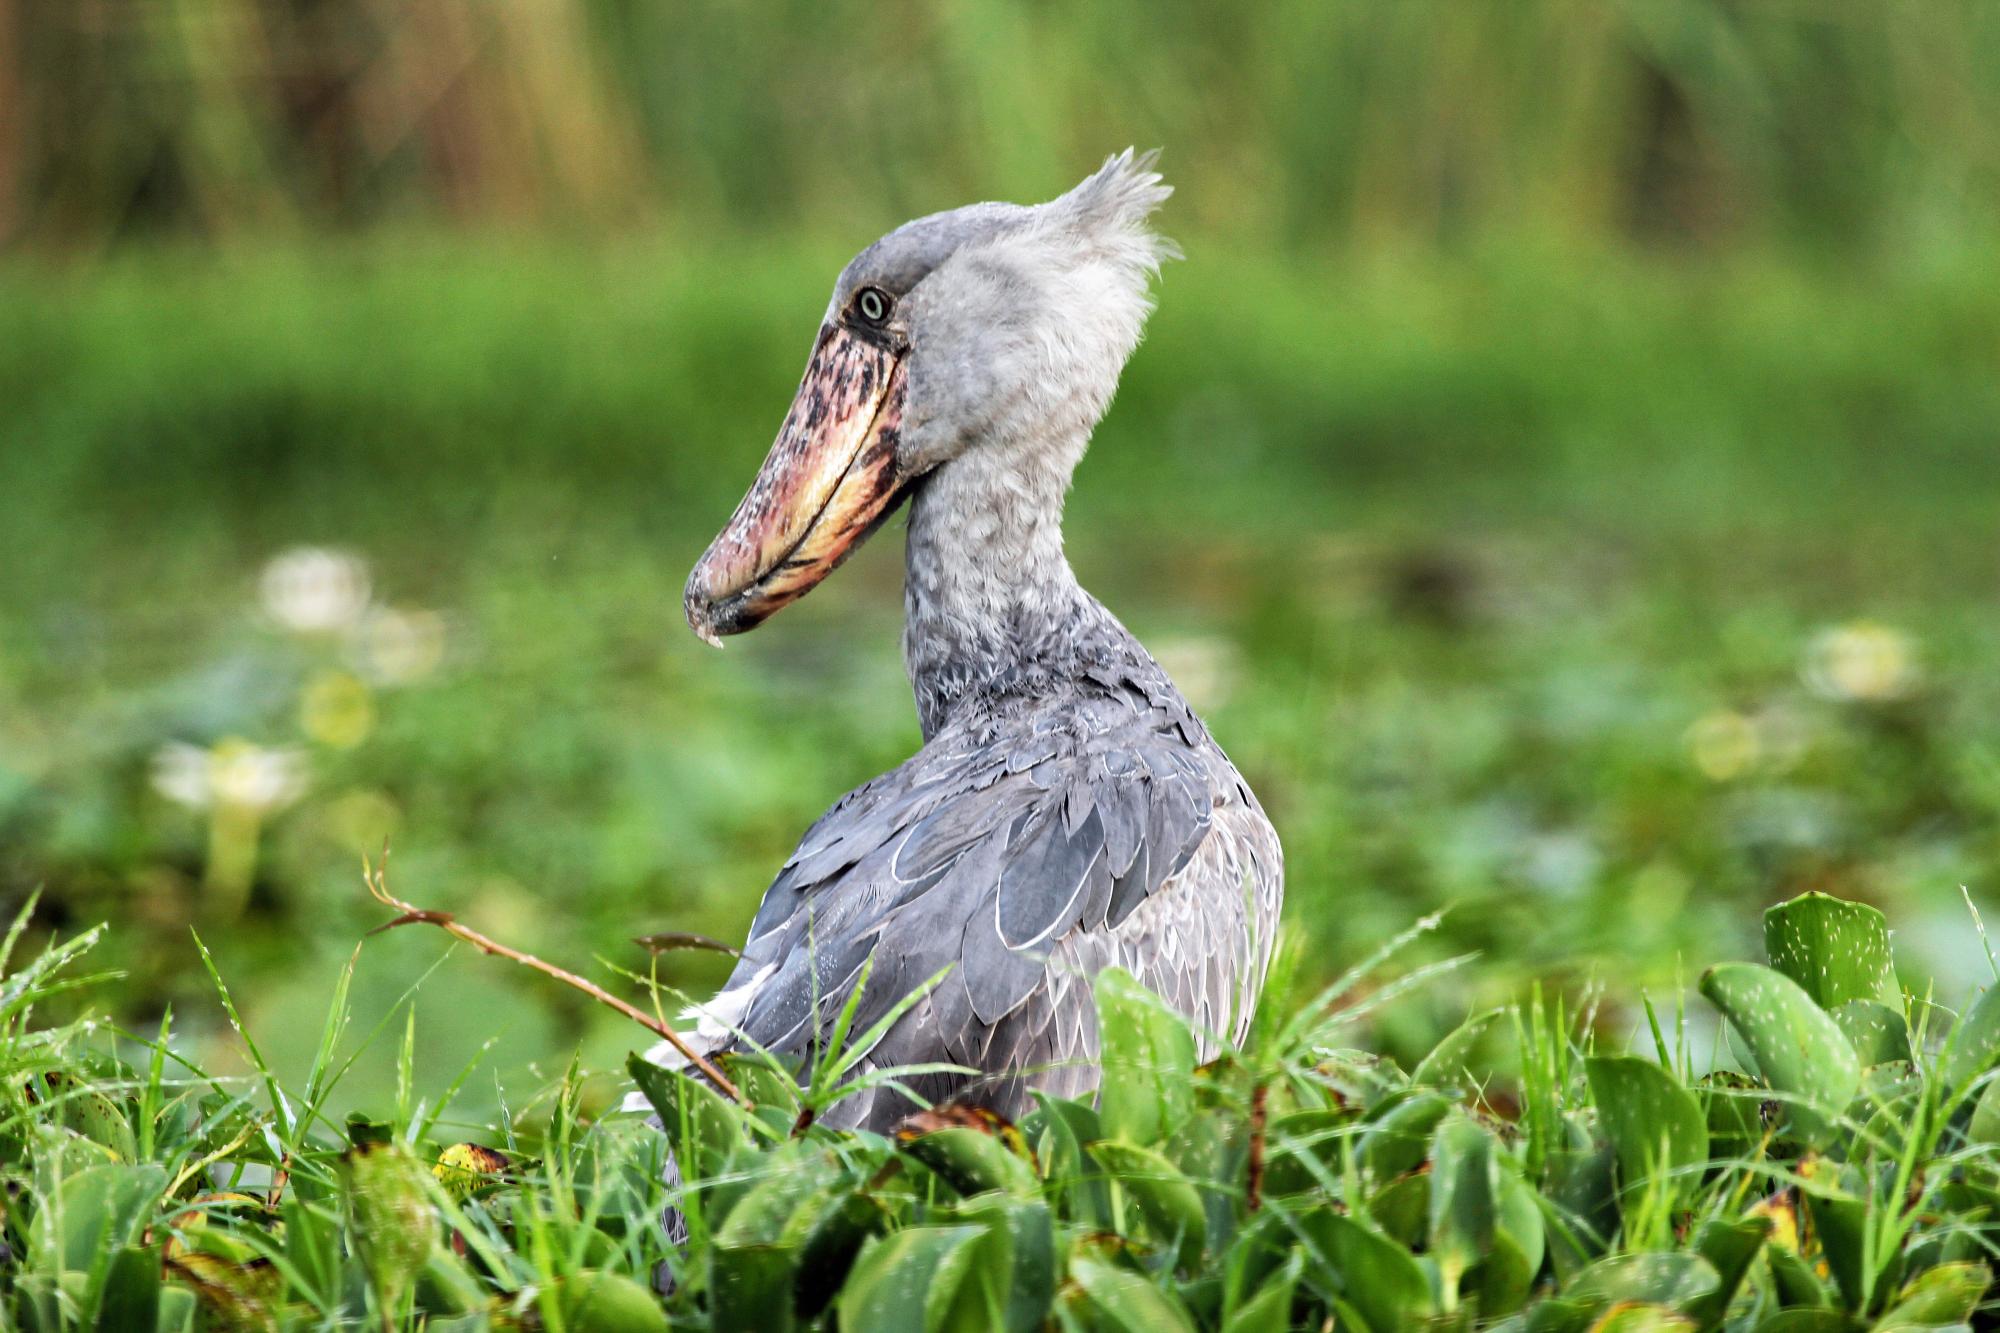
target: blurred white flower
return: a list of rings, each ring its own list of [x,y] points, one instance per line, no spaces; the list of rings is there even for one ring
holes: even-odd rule
[[[378,608],[358,627],[353,646],[362,675],[381,685],[400,685],[412,683],[433,673],[441,663],[445,654],[446,631],[443,617],[433,610]]]
[[[212,802],[209,752],[204,748],[182,742],[168,742],[153,755],[150,779],[155,790],[174,803],[193,809],[207,808]]]
[[[222,807],[258,814],[280,810],[296,801],[307,787],[304,756],[294,748],[268,749],[233,737],[207,749],[181,742],[170,742],[154,754],[151,777],[154,788],[170,800],[195,810]]]
[[[359,622],[369,603],[370,579],[366,563],[355,554],[327,548],[299,547],[279,554],[265,566],[260,579],[261,600],[268,614],[285,628],[300,633],[328,633],[350,628]]]
[[[1901,631],[1873,621],[1858,621],[1822,631],[1809,643],[1802,672],[1807,687],[1822,697],[1839,701],[1884,702],[1908,696],[1919,681],[1914,640]]]

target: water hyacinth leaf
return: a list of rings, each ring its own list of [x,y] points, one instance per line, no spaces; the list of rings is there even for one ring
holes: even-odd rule
[[[1172,1247],[1182,1265],[1192,1264],[1199,1258],[1206,1236],[1206,1213],[1200,1193],[1182,1172],[1153,1150],[1107,1140],[1093,1146],[1093,1152],[1119,1187],[1138,1204],[1149,1229],[1159,1242]]]
[[[910,1118],[895,1136],[898,1148],[945,1180],[958,1193],[969,1196],[997,1189],[1025,1197],[1037,1194],[1040,1184],[1021,1132],[994,1114],[971,1108],[949,1107]]]
[[[1108,968],[1099,974],[1096,985],[1102,1067],[1099,1113],[1104,1136],[1136,1143],[1155,1143],[1171,1135],[1193,1111],[1193,1078],[1197,1049],[1192,1031],[1182,1017],[1122,968]]]
[[[966,1274],[968,1250],[987,1230],[978,1225],[915,1226],[871,1239],[857,1259],[836,1303],[840,1326],[875,1333],[924,1333],[947,1312]]]
[[[37,1269],[89,1273],[106,1253],[136,1243],[165,1190],[168,1181],[163,1167],[151,1163],[139,1165],[108,1164],[90,1167],[62,1178],[35,1214],[28,1228],[28,1250]]]
[[[1427,1232],[1429,1212],[1429,1175],[1421,1173],[1413,1173],[1395,1179],[1381,1189],[1369,1200],[1368,1211],[1371,1218],[1384,1234],[1397,1242],[1413,1248],[1421,1245]]]
[[[1777,1311],[1756,1325],[1754,1333],[1854,1333],[1867,1326],[1843,1312],[1822,1308],[1794,1308]]]
[[[585,1269],[565,1279],[556,1286],[555,1297],[565,1328],[601,1333],[668,1333],[669,1323],[656,1298],[643,1285],[620,1273]]]
[[[1503,1161],[1498,1176],[1498,1209],[1496,1219],[1497,1234],[1504,1235],[1519,1248],[1531,1278],[1540,1272],[1546,1252],[1546,1231],[1540,1203],[1534,1190]]]
[[[1475,1046],[1492,1024],[1506,1012],[1503,1008],[1495,1008],[1472,1016],[1446,1036],[1421,1060],[1411,1077],[1411,1084],[1422,1087],[1451,1086],[1467,1078],[1466,1064]]]
[[[714,1246],[709,1252],[707,1270],[708,1295],[715,1322],[719,1327],[767,1330],[782,1333],[796,1326],[794,1276],[797,1264],[797,1251],[772,1244]]]
[[[1706,1119],[1696,1098],[1666,1070],[1651,1060],[1629,1056],[1591,1057],[1585,1066],[1591,1093],[1599,1109],[1603,1130],[1615,1148],[1627,1191],[1655,1177],[1697,1169],[1708,1160],[1709,1135]]]
[[[1460,1277],[1490,1252],[1498,1211],[1499,1174],[1495,1157],[1496,1143],[1490,1131],[1461,1112],[1454,1112],[1440,1124],[1432,1139],[1428,1236],[1429,1252],[1438,1265],[1447,1293],[1455,1291]]]
[[[683,1173],[697,1179],[716,1173],[746,1141],[743,1112],[704,1082],[653,1064],[636,1052],[627,1056],[626,1068],[644,1098],[652,1107],[681,1161]]]
[[[1907,1024],[1902,1014],[1880,1003],[1870,1000],[1851,1000],[1832,1007],[1829,1012],[1853,1047],[1863,1069],[1894,1062],[1906,1063],[1912,1060]]]
[[[1969,1322],[1992,1283],[1992,1271],[1984,1262],[1959,1262],[1939,1265],[1924,1272],[1903,1288],[1876,1326],[1880,1330],[1917,1329]]]
[[[1836,1133],[1835,1117],[1851,1103],[1860,1083],[1860,1063],[1841,1028],[1791,979],[1766,967],[1738,963],[1713,966],[1701,977],[1700,992],[1720,1009],[1754,1054],[1760,1070],[1773,1089],[1789,1095],[1783,1108],[1784,1121],[1794,1136],[1813,1144],[1829,1141]]]
[[[183,1286],[163,1284],[159,1292],[159,1302],[154,1325],[155,1333],[192,1333],[199,1310],[199,1301],[194,1292]]]
[[[1887,924],[1881,912],[1868,905],[1809,892],[1769,909],[1764,916],[1766,951],[1771,966],[1795,982],[1824,1010],[1854,1000],[1882,1002],[1898,998]]]
[[[747,1192],[728,1211],[715,1235],[716,1245],[722,1248],[777,1244],[792,1239],[840,1198],[848,1176],[838,1159],[826,1151],[794,1144],[767,1159],[768,1169],[758,1172]]]
[[[2000,1061],[2000,985],[1994,985],[1981,993],[1950,1033],[1941,1073],[1950,1096],[1959,1096],[1972,1082]]]
[[[1389,1102],[1379,1109],[1361,1138],[1358,1154],[1362,1167],[1378,1182],[1385,1182],[1415,1169],[1425,1160],[1434,1130],[1453,1104],[1450,1099],[1438,1093],[1425,1091]]]
[[[1770,1266],[1774,1288],[1781,1302],[1787,1306],[1831,1309],[1833,1305],[1832,1295],[1813,1268],[1795,1248],[1774,1244],[1767,1245],[1765,1252]]]
[[[1352,1117],[1345,1111],[1311,1108],[1276,1117],[1267,1124],[1264,1190],[1268,1195],[1283,1195],[1323,1188],[1340,1175],[1340,1144]]]
[[[1078,1224],[1101,1230],[1113,1225],[1109,1184],[1084,1145],[1102,1139],[1101,1125],[1094,1109],[1082,1103],[1038,1095],[1039,1108],[1024,1121],[1024,1131],[1031,1141],[1039,1172],[1050,1184],[1052,1194]]]
[[[1530,1293],[1535,1270],[1519,1245],[1504,1231],[1495,1231],[1486,1256],[1467,1273],[1464,1281],[1467,1293],[1481,1319],[1490,1319],[1512,1313],[1520,1309]]]
[[[1309,1266],[1323,1259],[1334,1270],[1325,1276],[1371,1331],[1383,1333],[1416,1325],[1433,1312],[1432,1285],[1422,1266],[1406,1248],[1348,1216],[1318,1211],[1289,1218],[1287,1222],[1301,1234]]]
[[[2000,1079],[1986,1083],[1980,1094],[1967,1128],[1968,1135],[1974,1142],[1989,1145],[2000,1144]]]
[[[1693,1333],[1698,1326],[1694,1319],[1656,1305],[1627,1304],[1618,1306],[1606,1312],[1591,1328],[1591,1333]]]
[[[1192,1333],[1196,1325],[1183,1305],[1141,1274],[1100,1259],[1079,1255],[1070,1261],[1069,1272],[1074,1285],[1072,1299],[1086,1319],[1084,1327],[1128,1333]]]
[[[816,1318],[833,1300],[866,1239],[887,1229],[891,1214],[881,1200],[864,1190],[846,1192],[800,1227],[789,1228],[789,1234],[799,1237],[794,1306],[801,1318]]]
[[[1720,1277],[1713,1265],[1698,1255],[1679,1251],[1615,1256],[1597,1261],[1578,1275],[1565,1294],[1570,1299],[1602,1309],[1624,1303],[1661,1306],[1684,1311],[1720,1290]]]
[[[1263,1333],[1267,1330],[1284,1329],[1293,1326],[1292,1312],[1303,1258],[1295,1251],[1289,1260],[1252,1295],[1227,1313],[1222,1325],[1223,1333]]]
[[[1689,1310],[1705,1328],[1718,1323],[1774,1228],[1771,1218],[1758,1216],[1732,1222],[1713,1218],[1702,1226],[1696,1237],[1696,1251],[1714,1267],[1718,1276],[1718,1287],[1712,1295],[1690,1303]]]
[[[155,1250],[128,1245],[116,1251],[106,1269],[96,1303],[96,1323],[99,1328],[110,1330],[122,1329],[149,1330],[157,1328],[159,1320],[161,1281],[161,1258]]]
[[[976,1259],[986,1273],[994,1297],[973,1307],[962,1290],[959,1306],[966,1311],[966,1328],[1005,1329],[1009,1333],[1032,1333],[1043,1326],[1056,1289],[1057,1261],[1054,1215],[1046,1204],[989,1193],[954,1208],[952,1216],[987,1228]]]

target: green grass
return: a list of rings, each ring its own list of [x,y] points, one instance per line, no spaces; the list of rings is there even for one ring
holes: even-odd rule
[[[357,1034],[343,972],[303,1080],[281,1080],[250,1027],[237,1030],[251,1076],[219,1078],[184,1057],[167,1022],[156,1037],[37,1020],[39,1007],[103,980],[81,974],[103,932],[93,929],[0,972],[1,1311],[19,1329],[375,1328],[724,1329],[1272,1329],[1744,1330],[1968,1328],[1988,1317],[2000,1193],[2000,966],[1961,1012],[1897,982],[1885,920],[1873,908],[1810,894],[1765,914],[1769,964],[1719,964],[1637,1037],[1632,1052],[1538,989],[1453,1031],[1409,1070],[1357,1045],[1374,1014],[1438,984],[1458,963],[1408,964],[1435,918],[1393,937],[1317,994],[1299,990],[1287,958],[1244,1046],[1197,1068],[1195,1034],[1123,972],[1098,979],[1105,1086],[1089,1103],[1046,1099],[1018,1125],[948,1107],[923,1111],[891,1137],[828,1131],[811,1115],[837,1102],[874,1034],[839,1031],[808,1072],[744,1057],[726,1063],[742,1105],[701,1081],[631,1062],[665,1130],[631,1114],[589,1114],[577,1065],[487,1124],[457,1119],[462,1082],[414,1060],[415,1004],[385,1030]],[[401,1029],[396,1102],[380,1116],[336,1119],[327,1107],[358,1053]],[[670,1243],[658,1219],[671,1203],[686,1221],[687,1245]],[[1499,1066],[1475,1056],[1488,1030],[1507,1038]],[[660,1178],[671,1146],[685,1184],[670,1193]],[[673,1284],[663,1312],[646,1287],[664,1272]]]

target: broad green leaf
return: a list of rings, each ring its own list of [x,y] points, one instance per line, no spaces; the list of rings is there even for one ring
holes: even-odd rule
[[[1865,1325],[1843,1312],[1822,1308],[1792,1308],[1777,1311],[1756,1325],[1755,1333],[1858,1333]]]
[[[1519,1249],[1531,1279],[1541,1271],[1546,1252],[1546,1231],[1537,1193],[1503,1160],[1498,1173],[1496,1232],[1510,1239]]]
[[[1497,1218],[1499,1182],[1494,1139],[1490,1131],[1462,1113],[1454,1112],[1440,1124],[1432,1140],[1430,1186],[1428,1250],[1437,1263],[1448,1295],[1455,1291],[1460,1277],[1489,1253]]]
[[[689,1179],[702,1179],[721,1170],[737,1150],[745,1144],[745,1113],[701,1080],[655,1065],[636,1052],[627,1056],[626,1069],[654,1111],[676,1152],[682,1154],[681,1169]],[[690,1151],[696,1160],[685,1160]]]
[[[798,1256],[792,1248],[768,1244],[711,1247],[708,1257],[707,1278],[710,1303],[718,1327],[767,1330],[771,1333],[782,1333],[796,1326],[794,1276]]]
[[[1173,1246],[1182,1265],[1192,1264],[1198,1259],[1206,1238],[1206,1212],[1199,1192],[1188,1178],[1162,1156],[1149,1149],[1106,1140],[1093,1146],[1092,1151],[1121,1190],[1138,1204],[1152,1233],[1161,1243]]]
[[[1940,1265],[1921,1274],[1904,1288],[1875,1327],[1882,1331],[1924,1328],[1968,1322],[1992,1283],[1992,1271],[1984,1262],[1964,1262]]]
[[[2000,1061],[2000,983],[1981,993],[1958,1022],[1949,1036],[1942,1074],[1949,1095],[1956,1098],[1977,1078]]]
[[[1358,1154],[1362,1166],[1379,1182],[1385,1182],[1417,1168],[1424,1160],[1434,1131],[1452,1105],[1451,1099],[1425,1090],[1388,1104],[1375,1114],[1362,1136]]]
[[[1616,1150],[1627,1190],[1659,1174],[1677,1173],[1701,1166],[1708,1160],[1708,1127],[1702,1109],[1694,1096],[1670,1073],[1652,1060],[1629,1056],[1593,1057],[1586,1064],[1587,1079],[1599,1110],[1604,1131]]]
[[[1753,1217],[1734,1222],[1712,1219],[1703,1225],[1696,1238],[1695,1250],[1715,1268],[1720,1282],[1716,1290],[1710,1297],[1690,1303],[1689,1310],[1705,1328],[1718,1324],[1754,1260],[1773,1231],[1773,1221],[1767,1217]]]
[[[979,1225],[915,1226],[870,1240],[857,1259],[836,1303],[841,1327],[872,1333],[926,1333],[934,1315],[941,1322],[967,1272],[959,1257],[987,1231]]]
[[[1766,951],[1771,966],[1799,985],[1824,1010],[1854,1000],[1881,1002],[1895,999],[1897,994],[1886,919],[1872,906],[1810,892],[1768,909],[1764,917]]]
[[[1410,1080],[1414,1086],[1431,1087],[1454,1084],[1466,1077],[1465,1062],[1487,1029],[1507,1011],[1495,1008],[1471,1017],[1443,1038],[1419,1063]]]
[[[1583,1271],[1563,1292],[1567,1299],[1603,1308],[1623,1303],[1658,1305],[1678,1310],[1689,1308],[1720,1289],[1720,1278],[1713,1265],[1698,1255],[1679,1251],[1616,1256],[1598,1261]]]
[[[1907,1024],[1901,1013],[1875,1001],[1851,1000],[1832,1007],[1829,1012],[1850,1042],[1864,1070],[1883,1064],[1911,1061],[1912,1057]]]
[[[1860,1063],[1842,1030],[1794,981],[1780,973],[1756,965],[1736,963],[1711,967],[1701,979],[1700,992],[1721,1010],[1752,1051],[1762,1073],[1773,1089],[1791,1095],[1784,1108],[1786,1122],[1797,1137],[1814,1144],[1830,1141],[1836,1132],[1835,1117],[1851,1103],[1860,1083]]]
[[[1618,1306],[1606,1312],[1591,1328],[1591,1333],[1693,1333],[1698,1326],[1694,1319],[1659,1306],[1631,1304]]]
[[[1032,1333],[1043,1326],[1055,1293],[1057,1260],[1054,1218],[1047,1204],[990,1193],[957,1205],[950,1216],[986,1228],[986,1235],[977,1245],[975,1281],[963,1285],[953,1317],[967,1330],[1005,1329],[1009,1333]]]
[[[1415,1326],[1433,1312],[1431,1285],[1422,1267],[1408,1250],[1350,1217],[1319,1210],[1290,1220],[1309,1242],[1308,1259],[1322,1258],[1333,1267],[1332,1280],[1372,1333],[1388,1333]]]
[[[1197,1051],[1194,1035],[1184,1019],[1122,968],[1107,968],[1096,980],[1102,1071],[1098,1113],[1105,1137],[1139,1144],[1158,1143],[1170,1136],[1193,1111],[1193,1074]]]
[[[96,1325],[102,1330],[154,1330],[159,1322],[161,1283],[161,1257],[152,1249],[129,1246],[117,1251],[107,1267],[97,1302]]]
[[[1465,1283],[1468,1296],[1475,1303],[1480,1319],[1496,1318],[1520,1309],[1529,1295],[1534,1275],[1529,1258],[1505,1231],[1495,1231],[1486,1256],[1467,1273]]]
[[[800,1236],[795,1282],[795,1305],[801,1317],[815,1318],[833,1301],[866,1239],[887,1230],[890,1212],[876,1196],[863,1191],[849,1192],[813,1219],[808,1230],[793,1232]]]
[[[654,1293],[632,1278],[615,1272],[583,1270],[561,1281],[555,1291],[565,1328],[590,1333],[668,1333],[669,1323]]]
[[[108,1253],[135,1243],[157,1206],[167,1184],[165,1169],[155,1164],[132,1165],[108,1164],[90,1167],[62,1178],[35,1214],[29,1228],[29,1251],[36,1265],[46,1270],[88,1272]]]
[[[1422,1173],[1411,1173],[1394,1179],[1378,1191],[1368,1202],[1368,1214],[1386,1235],[1399,1243],[1413,1248],[1421,1246],[1428,1231],[1429,1205],[1429,1175]]]
[[[969,1196],[996,1189],[1024,1197],[1035,1195],[1040,1185],[1033,1166],[1023,1152],[1017,1152],[1003,1134],[964,1125],[953,1125],[925,1132],[897,1135],[897,1147],[936,1173],[961,1194]],[[1014,1138],[1020,1137],[1008,1127]]]
[[[1223,1333],[1265,1333],[1269,1330],[1285,1329],[1293,1326],[1292,1314],[1303,1257],[1295,1250],[1285,1264],[1267,1279],[1255,1294],[1228,1313],[1222,1325]]]
[[[1098,1259],[1077,1255],[1068,1266],[1079,1297],[1096,1319],[1089,1327],[1114,1330],[1118,1333],[1194,1333],[1195,1324],[1184,1307],[1143,1275]],[[882,1333],[870,1326],[864,1333]]]

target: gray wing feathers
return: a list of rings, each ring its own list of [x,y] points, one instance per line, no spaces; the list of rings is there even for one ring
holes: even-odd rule
[[[1268,880],[1267,897],[1279,891],[1276,839],[1226,760],[1193,721],[1198,744],[1189,745],[1184,704],[1170,711],[1129,694],[995,725],[981,737],[942,734],[908,763],[846,796],[809,831],[768,891],[729,989],[760,975],[739,1026],[747,1038],[774,1050],[803,1051],[832,1023],[871,955],[874,962],[853,1030],[863,1031],[906,994],[949,965],[948,978],[897,1023],[870,1058],[874,1065],[948,1060],[998,1072],[1077,1066],[1096,1051],[1090,977],[1110,962],[1127,966],[1210,1032],[1222,1029],[1242,985],[1259,982],[1269,933],[1254,947],[1244,892],[1251,880]],[[860,1120],[909,1110],[900,1104],[852,1110]],[[1056,1090],[1066,1077],[1056,1073],[1034,1081]]]

